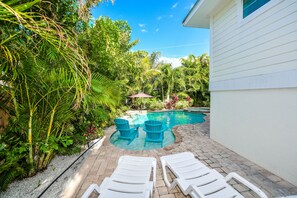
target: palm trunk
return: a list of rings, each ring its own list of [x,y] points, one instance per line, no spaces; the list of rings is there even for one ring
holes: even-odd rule
[[[46,156],[42,163],[40,167],[42,169],[46,168],[51,159],[53,155],[53,149],[51,149],[46,155]]]
[[[28,102],[29,108],[29,114],[28,129],[28,133],[27,135],[29,148],[29,164],[30,168],[29,172],[29,176],[33,175],[35,171],[34,165],[33,150],[33,143],[32,130],[32,126],[33,116],[34,110],[32,109],[30,100],[28,87],[26,79],[25,80],[25,85]]]
[[[52,111],[49,124],[47,133],[46,142],[47,144],[48,142],[48,140],[51,133],[53,123],[54,119],[55,111],[55,107]]]
[[[171,88],[168,84],[168,88],[166,96],[167,94],[167,101],[171,100],[170,99],[170,94]]]
[[[162,98],[163,102],[165,102],[164,91],[163,84],[161,84],[161,86]]]
[[[162,89],[162,101],[165,102],[165,96],[164,98],[163,87]]]
[[[43,153],[40,158],[39,161],[38,165],[38,169],[40,170],[44,169],[47,165],[49,161],[50,160],[53,153],[53,152],[52,148],[48,153]],[[52,111],[51,113],[50,120],[47,132],[47,136],[45,142],[47,145],[50,136],[51,134],[54,118],[56,105],[55,107]]]
[[[13,102],[14,106],[17,119],[18,117],[19,119],[19,114],[18,105],[17,101],[15,97],[15,93],[13,91],[12,93]]]
[[[33,111],[34,110],[30,109],[30,115],[28,125],[28,136],[29,152],[29,160],[30,168],[29,175],[35,174],[34,173],[34,168],[33,153],[32,138],[32,123]]]

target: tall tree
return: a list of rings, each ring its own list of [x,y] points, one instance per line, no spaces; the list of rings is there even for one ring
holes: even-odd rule
[[[182,58],[182,65],[186,83],[186,91],[194,100],[194,105],[201,106],[209,106],[209,98],[210,98],[208,89],[209,83],[209,56],[206,54],[199,56],[190,55],[186,58]]]
[[[127,22],[119,20],[118,21],[114,21],[107,17],[101,17],[96,20],[93,26],[86,29],[86,30],[83,34],[79,35],[79,40],[80,44],[89,58],[90,67],[93,72],[97,72],[109,77],[110,79],[115,80],[119,80],[123,79],[127,69],[130,66],[129,59],[130,52],[128,51],[138,42],[136,41],[130,42],[131,36],[131,29]]]

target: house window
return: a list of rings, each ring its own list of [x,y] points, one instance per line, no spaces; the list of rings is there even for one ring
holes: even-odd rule
[[[243,0],[243,18],[247,17],[249,15],[264,5],[270,1],[272,0]]]

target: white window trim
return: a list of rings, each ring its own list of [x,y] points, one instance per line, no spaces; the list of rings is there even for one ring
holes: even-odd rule
[[[260,8],[256,10],[252,13],[244,18],[243,17],[243,0],[237,0],[238,19],[239,23],[240,26],[245,25],[247,23],[248,23],[257,17],[262,14],[276,5],[280,3],[285,0],[272,0],[268,2],[264,5],[260,7]]]

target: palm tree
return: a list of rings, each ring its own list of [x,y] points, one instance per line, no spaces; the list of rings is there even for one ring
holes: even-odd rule
[[[10,98],[6,105],[7,109],[12,109],[9,112],[11,116],[15,116],[15,121],[19,121],[20,125],[20,134],[25,132],[26,136],[28,148],[28,160],[30,167],[29,175],[34,174],[37,165],[34,161],[34,156],[36,153],[34,147],[34,138],[40,136],[37,134],[41,131],[36,127],[37,121],[40,116],[36,116],[37,112],[41,110],[40,106],[44,105],[51,109],[49,125],[45,140],[45,144],[49,141],[49,137],[51,133],[55,113],[58,107],[62,103],[61,98],[66,93],[71,93],[71,102],[74,103],[73,108],[77,108],[80,104],[90,83],[91,77],[87,62],[77,43],[74,34],[60,26],[54,21],[38,12],[31,11],[39,8],[34,6],[41,1],[37,0],[24,3],[19,0],[15,1],[0,1],[0,55],[1,72],[0,80],[3,92],[1,97]],[[52,82],[57,82],[57,79],[47,81],[50,77],[49,72],[58,72],[59,76],[63,71],[66,75],[64,81],[67,81],[67,86],[61,82],[55,86]],[[62,93],[63,89],[68,91]],[[27,122],[27,126],[22,124]]]
[[[151,64],[151,68],[156,68],[157,64],[158,66],[158,61],[161,54],[160,52],[152,52],[149,57]]]
[[[208,89],[209,79],[209,56],[206,54],[204,54],[200,56],[189,55],[188,58],[182,59],[182,66],[185,78],[186,84],[186,91],[194,100],[194,104],[197,105],[209,105],[209,93]]]
[[[0,0],[0,98],[3,98],[0,108],[8,113],[10,117],[10,121],[5,133],[5,138],[0,139],[1,146],[6,145],[0,152],[0,158],[5,160],[0,169],[0,190],[8,184],[11,180],[20,175],[33,175],[38,170],[44,169],[58,149],[73,144],[73,132],[71,125],[71,121],[76,118],[81,111],[94,111],[104,112],[115,111],[120,94],[112,87],[117,87],[113,82],[99,75],[92,76],[88,65],[88,61],[78,44],[76,36],[72,31],[60,25],[49,17],[41,14],[47,12],[41,8],[40,0],[24,3],[20,0]],[[100,1],[83,1],[88,6]]]
[[[161,71],[161,75],[157,78],[156,84],[160,86],[161,86],[161,93],[163,101],[165,101],[165,95],[168,102],[170,97],[175,90],[177,91],[180,89],[183,89],[185,88],[185,82],[184,82],[182,70],[179,68],[172,68],[171,64],[160,64],[157,68]],[[180,88],[178,89],[175,88]]]

